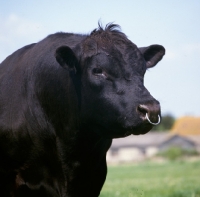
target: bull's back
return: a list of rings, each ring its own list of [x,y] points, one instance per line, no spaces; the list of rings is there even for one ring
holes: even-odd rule
[[[24,56],[35,44],[35,43],[28,45],[21,48],[16,51],[7,57],[0,65],[0,80],[2,80],[3,76],[5,76],[12,72],[14,68],[18,65],[20,61]]]

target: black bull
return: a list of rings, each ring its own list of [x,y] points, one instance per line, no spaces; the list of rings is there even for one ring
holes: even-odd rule
[[[113,138],[123,137],[133,134],[143,134],[151,130],[152,125],[149,121],[156,123],[160,117],[160,103],[152,97],[143,84],[143,80],[146,69],[155,66],[162,58],[166,50],[160,45],[152,45],[148,47],[139,48],[134,44],[119,30],[119,26],[110,24],[104,29],[100,26],[89,35],[84,35],[65,33],[57,33],[49,36],[40,42],[26,46],[18,50],[4,60],[0,65],[0,196],[5,197],[23,196],[82,197],[94,197],[98,196],[105,180],[107,171],[106,160],[106,153],[110,146]]]

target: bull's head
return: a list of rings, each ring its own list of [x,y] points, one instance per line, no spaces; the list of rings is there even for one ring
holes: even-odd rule
[[[143,134],[151,130],[154,124],[158,124],[160,121],[160,105],[158,101],[154,99],[145,87],[143,81],[146,70],[156,65],[162,58],[165,53],[164,47],[160,45],[152,45],[148,47],[139,48],[129,40],[127,38],[124,34],[117,30],[118,26],[112,24],[107,26],[104,30],[100,27],[84,38],[82,42],[72,49],[67,46],[62,46],[56,50],[56,59],[62,67],[77,72],[73,76],[73,80],[77,79],[81,83],[77,83],[80,87],[75,88],[80,91],[78,95],[80,102],[79,112],[80,118],[80,124],[82,128],[93,130],[101,135],[109,138],[122,137],[132,134]]]

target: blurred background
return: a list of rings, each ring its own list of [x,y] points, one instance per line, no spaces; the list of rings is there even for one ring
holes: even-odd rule
[[[199,23],[200,13],[200,0],[182,1],[177,0],[161,1],[156,0],[146,1],[126,0],[125,1],[111,0],[92,1],[88,0],[81,1],[77,0],[70,1],[66,0],[41,0],[28,1],[22,0],[9,0],[0,2],[0,62],[13,52],[25,45],[39,41],[48,35],[60,31],[66,32],[85,33],[87,34],[97,27],[99,19],[105,25],[110,22],[119,24],[126,36],[139,47],[146,46],[153,44],[162,44],[166,49],[166,54],[163,60],[154,68],[147,71],[145,78],[145,85],[149,90],[153,96],[161,102],[163,115],[168,114],[178,117],[187,115],[192,116],[200,116],[200,42],[200,27]]]
[[[152,160],[162,163],[164,161],[180,161],[198,160],[200,148],[200,35],[200,0],[176,0],[160,1],[156,0],[146,1],[126,0],[122,1],[116,0],[110,0],[92,1],[86,0],[82,1],[76,0],[71,1],[65,0],[36,0],[32,1],[18,0],[0,1],[0,62],[16,50],[28,44],[37,42],[44,38],[48,35],[57,32],[71,32],[85,34],[89,34],[92,30],[98,26],[99,19],[104,26],[108,23],[113,22],[120,25],[122,30],[128,37],[133,42],[139,47],[146,46],[153,44],[162,44],[166,49],[166,54],[161,62],[155,67],[147,71],[145,77],[145,85],[154,97],[161,102],[163,120],[161,124],[153,129],[153,131],[143,136],[132,136],[123,139],[115,140],[108,154],[107,159],[109,164],[140,163],[144,161],[147,163]],[[176,173],[181,168],[182,178],[177,175],[172,176],[172,180],[177,180],[170,185],[168,181],[163,179],[163,175],[158,176],[158,182],[163,180],[163,186],[167,184],[168,189],[163,187],[162,190],[158,190],[158,196],[200,196],[200,190],[198,190],[200,183],[200,178],[196,176],[200,173],[200,163],[197,162],[192,164],[187,163],[183,169],[178,164],[174,165]],[[116,170],[111,167],[110,170],[111,174],[106,183],[101,196],[134,196],[151,196],[150,193],[145,195],[146,186],[143,189],[131,186],[132,189],[124,187],[120,189],[117,184],[123,184],[119,180],[115,185],[117,189],[109,189],[114,180],[111,172]],[[181,182],[184,185],[185,193],[177,193]],[[129,176],[125,173],[127,168],[118,170],[124,172],[126,180]],[[139,172],[148,169],[149,165],[141,169],[136,168]],[[184,174],[190,168],[190,176]],[[159,168],[157,163],[155,169],[151,165],[152,171]],[[196,187],[188,183],[195,183],[199,186]],[[160,184],[154,184],[156,189]],[[170,195],[166,191],[173,191]],[[163,169],[172,169],[165,166]],[[124,192],[128,189],[129,193],[122,193]],[[134,176],[129,180],[129,184]],[[143,179],[147,180],[147,176]],[[148,191],[153,190],[148,188]],[[156,196],[155,193],[151,195]]]

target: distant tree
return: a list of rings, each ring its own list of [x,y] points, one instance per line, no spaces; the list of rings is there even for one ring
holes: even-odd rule
[[[152,131],[163,131],[170,130],[172,127],[175,121],[175,118],[170,114],[169,114],[162,116],[162,118],[161,123],[153,128]]]

